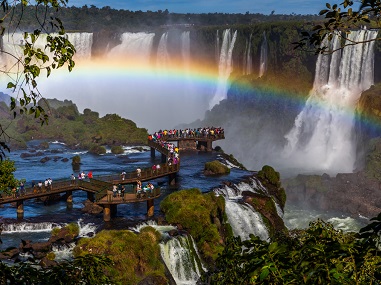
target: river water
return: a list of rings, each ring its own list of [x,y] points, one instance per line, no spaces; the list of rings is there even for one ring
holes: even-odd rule
[[[82,236],[88,236],[102,229],[124,229],[133,227],[147,220],[146,213],[147,209],[145,202],[122,205],[118,205],[117,216],[109,222],[103,222],[103,214],[93,215],[82,213],[83,203],[87,197],[85,191],[74,191],[73,196],[73,207],[69,208],[64,200],[45,205],[34,200],[28,200],[24,202],[24,219],[17,221],[16,208],[11,205],[7,204],[0,208],[0,223],[3,223],[3,231],[1,235],[2,242],[0,250],[19,245],[21,239],[29,239],[34,242],[47,240],[53,227],[60,226],[73,222],[80,226]],[[91,170],[95,176],[120,173],[124,170],[128,172],[135,171],[138,167],[142,168],[149,167],[160,162],[161,155],[157,152],[155,158],[151,159],[149,148],[140,151],[133,147],[125,147],[124,155],[114,155],[109,151],[104,155],[95,155],[82,151],[76,151],[67,149],[64,144],[57,142],[51,142],[48,150],[38,150],[39,141],[34,141],[29,144],[30,149],[21,151],[12,151],[8,157],[15,162],[16,170],[15,175],[17,179],[26,179],[26,186],[30,185],[32,181],[43,181],[47,178],[52,178],[53,182],[63,179],[69,179],[72,172],[76,175],[81,171],[87,172]],[[169,194],[180,189],[198,188],[203,192],[211,191],[226,181],[237,183],[245,176],[254,173],[232,167],[229,175],[216,177],[204,176],[203,171],[205,163],[217,159],[222,159],[218,153],[190,152],[181,152],[181,166],[176,186],[169,186],[166,178],[161,178],[151,182],[155,185],[160,185],[162,194],[154,203],[156,217],[161,215],[159,205],[163,198]],[[307,227],[309,222],[318,218],[330,221],[343,230],[357,230],[367,221],[367,217],[350,217],[337,213],[318,212],[311,210],[303,210],[287,204],[284,215],[285,224],[290,228]],[[80,170],[72,171],[71,158],[78,154],[81,158]],[[19,157],[23,153],[31,153],[39,151],[45,152],[42,156],[23,158]],[[52,158],[45,164],[39,161],[44,157]],[[63,159],[68,157],[69,161],[64,163]]]

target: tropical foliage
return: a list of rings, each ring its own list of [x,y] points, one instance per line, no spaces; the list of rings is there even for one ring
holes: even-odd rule
[[[326,3],[326,8],[320,11],[320,15],[325,17],[323,22],[312,27],[312,32],[306,31],[301,32],[302,38],[300,41],[295,43],[297,48],[307,48],[312,47],[316,53],[329,53],[333,52],[324,41],[328,39],[327,43],[333,39],[333,35],[338,33],[342,38],[340,49],[348,45],[353,45],[365,42],[364,41],[348,40],[348,36],[352,30],[358,29],[365,25],[372,27],[379,28],[381,27],[381,20],[379,16],[381,12],[381,1],[377,0],[360,0],[361,3],[358,9],[353,8],[355,1],[349,0],[345,0],[340,4],[334,4]],[[380,38],[376,38],[378,41]]]
[[[36,19],[36,25],[32,28],[28,28],[34,32],[24,32],[21,42],[15,42],[15,45],[20,46],[21,51],[10,52],[2,49],[2,54],[10,60],[9,66],[2,67],[1,72],[6,74],[10,80],[7,85],[14,97],[11,98],[10,108],[15,118],[17,114],[32,114],[40,120],[41,124],[47,122],[48,116],[45,111],[37,102],[41,97],[38,87],[38,78],[44,70],[48,78],[53,70],[66,66],[70,72],[74,67],[73,57],[75,52],[75,48],[68,40],[65,36],[65,30],[60,19],[55,16],[60,7],[67,5],[67,0],[29,1],[19,0],[15,1],[3,0],[0,2],[2,10],[0,25],[1,35],[7,35],[10,39],[19,31],[20,25],[23,19],[23,11],[30,6],[34,6],[34,16]],[[0,128],[0,157],[3,158],[5,154],[4,150],[9,150],[7,143],[9,136],[6,132],[6,127]],[[43,37],[43,47],[41,47],[40,42]],[[15,38],[14,41],[20,41]],[[47,13],[49,9],[51,13]]]
[[[9,266],[4,263],[0,262],[0,284],[30,285],[34,284],[47,285],[55,284],[64,285],[90,284],[94,285],[103,284],[113,284],[107,274],[107,270],[113,265],[112,261],[104,255],[89,254],[82,256],[77,256],[74,260],[61,263],[57,266],[50,268],[41,268],[38,264],[28,263],[22,263],[18,265]]]
[[[18,181],[17,180],[14,176],[14,171],[16,171],[16,167],[14,165],[14,161],[8,160],[10,159],[5,159],[0,162],[0,194],[5,192],[8,196],[11,192],[11,189],[17,186],[18,185]]]
[[[380,284],[381,278],[381,260],[379,247],[381,226],[381,213],[373,222],[361,230],[359,234],[343,232],[335,229],[331,224],[318,220],[311,223],[308,229],[294,231],[290,236],[282,235],[269,242],[263,241],[252,235],[249,240],[243,241],[238,237],[230,238],[222,254],[217,258],[215,270],[207,273],[203,278],[210,284],[357,284]]]

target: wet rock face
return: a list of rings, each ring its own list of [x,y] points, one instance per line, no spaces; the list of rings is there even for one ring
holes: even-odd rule
[[[286,189],[287,197],[288,202],[299,205],[302,207],[308,207],[313,209],[326,210],[335,210],[347,213],[352,215],[356,215],[360,214],[367,217],[373,217],[377,215],[381,212],[381,200],[380,181],[374,178],[368,177],[364,171],[355,173],[339,174],[335,177],[329,177],[325,174],[321,176],[315,175],[299,175],[296,177],[282,182]]]

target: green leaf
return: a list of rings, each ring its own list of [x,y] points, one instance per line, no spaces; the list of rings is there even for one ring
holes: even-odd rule
[[[8,82],[7,87],[8,89],[13,88],[17,87],[16,86],[14,83],[10,82]]]
[[[268,268],[264,268],[261,272],[260,276],[260,280],[263,281],[265,279],[266,279],[270,272]]]

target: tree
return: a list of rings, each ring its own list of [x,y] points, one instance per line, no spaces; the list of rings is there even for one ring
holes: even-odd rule
[[[295,43],[295,48],[312,48],[316,54],[321,53],[331,53],[341,49],[349,45],[353,45],[381,39],[381,38],[377,38],[369,40],[361,41],[353,40],[348,37],[352,30],[359,29],[363,26],[366,25],[377,28],[381,27],[381,0],[361,0],[360,5],[357,11],[354,10],[354,1],[349,0],[345,0],[340,4],[332,4],[326,3],[326,9],[321,10],[319,14],[324,17],[323,23],[316,25],[312,27],[312,32],[306,31],[301,32],[302,39]],[[341,46],[335,50],[330,49],[328,43],[333,39],[335,34],[342,37]]]
[[[5,159],[0,162],[0,193],[3,193],[10,194],[10,190],[16,186],[18,182],[15,178],[13,173],[16,169],[14,165],[14,161],[8,160],[10,159]]]
[[[32,32],[24,31],[22,41],[13,43],[20,48],[13,51],[1,50],[1,54],[9,59],[10,64],[0,69],[2,73],[9,77],[9,81],[7,87],[12,94],[10,109],[15,117],[19,114],[31,114],[36,118],[40,119],[41,124],[48,123],[48,116],[43,107],[38,104],[38,100],[43,98],[38,89],[38,85],[37,80],[43,70],[48,78],[53,70],[66,66],[70,72],[73,69],[75,64],[73,60],[75,49],[65,35],[65,29],[60,19],[54,16],[54,13],[58,11],[60,7],[66,6],[68,0],[37,0],[33,1],[25,0],[0,0],[0,4],[2,11],[0,14],[0,30],[1,36],[12,39],[15,34],[20,32],[19,27],[24,17],[26,17],[32,5],[34,8],[34,15],[37,25],[29,28]],[[10,151],[8,144],[10,138],[6,132],[6,128],[0,127],[0,157],[2,160],[5,156],[5,150]],[[41,41],[44,43],[41,47]]]

